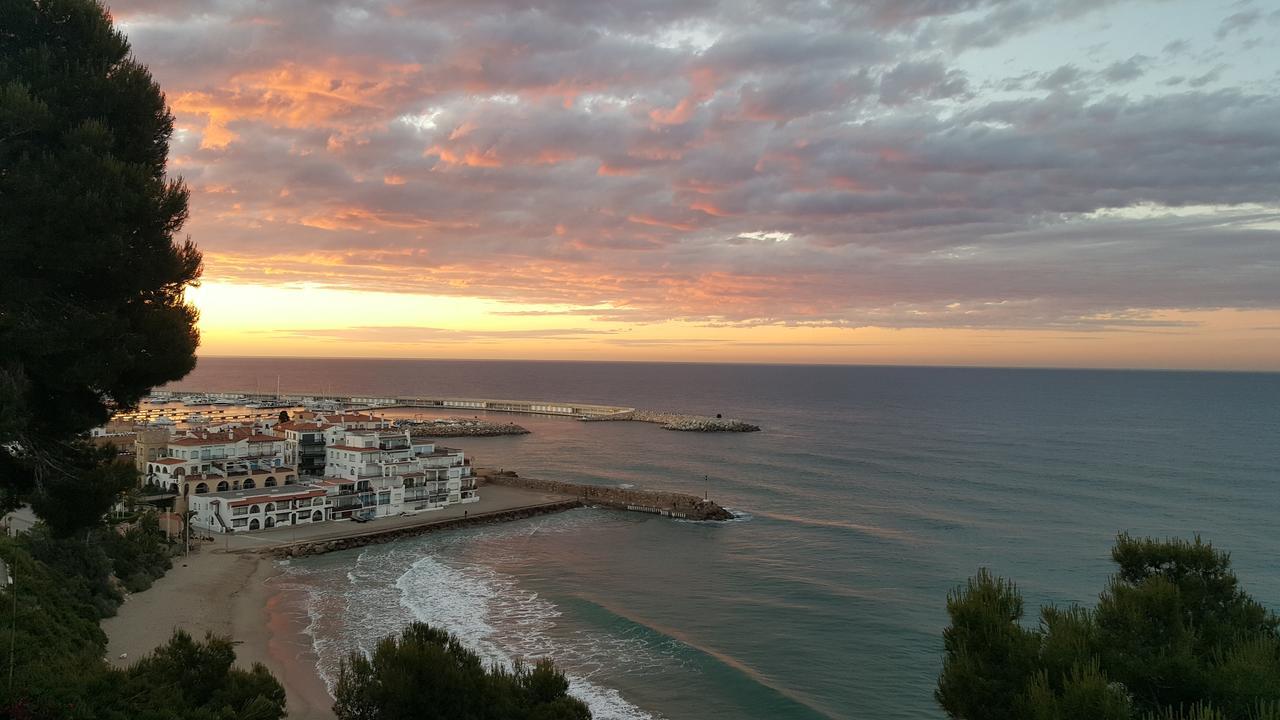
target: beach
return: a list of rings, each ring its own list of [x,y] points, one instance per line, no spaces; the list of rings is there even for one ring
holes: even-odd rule
[[[209,632],[231,638],[236,644],[237,664],[247,668],[259,662],[265,665],[287,690],[288,717],[305,720],[333,718],[331,697],[316,671],[309,638],[303,632],[305,622],[285,612],[284,596],[271,582],[281,573],[278,564],[254,552],[227,552],[206,546],[202,551],[175,559],[174,568],[147,591],[129,596],[116,615],[101,622],[108,637],[108,659],[117,666],[126,667],[168,640],[178,627],[200,639]]]
[[[288,718],[302,720],[333,718],[328,690],[318,674],[310,637],[304,633],[308,620],[291,612],[285,589],[274,582],[282,575],[281,566],[268,555],[273,548],[303,541],[337,540],[386,530],[456,521],[461,517],[516,510],[564,498],[558,495],[505,487],[486,487],[480,502],[406,517],[383,518],[368,524],[332,522],[299,529],[291,528],[219,537],[213,542],[197,543],[200,549],[174,559],[174,567],[148,590],[128,596],[116,615],[100,623],[108,638],[108,659],[120,668],[128,666],[167,641],[179,627],[198,639],[209,633],[230,637],[236,644],[237,663],[244,667],[262,662],[282,684],[287,692]]]

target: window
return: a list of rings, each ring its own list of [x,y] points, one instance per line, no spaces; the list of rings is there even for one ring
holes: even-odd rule
[[[249,508],[244,506],[239,507],[233,507],[232,512],[233,516],[243,516],[249,514]]]
[[[253,514],[258,514],[261,510],[259,506],[255,504],[250,507],[250,513]]]
[[[247,519],[233,519],[232,523],[233,527],[245,527],[247,524]]]

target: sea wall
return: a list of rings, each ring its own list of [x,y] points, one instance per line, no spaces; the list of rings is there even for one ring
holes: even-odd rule
[[[480,420],[451,418],[447,420],[425,421],[402,420],[395,423],[397,427],[408,428],[413,436],[428,438],[476,437],[484,437],[529,434],[529,430],[515,423],[496,423]]]
[[[620,488],[521,477],[512,471],[500,472],[477,471],[477,478],[481,483],[516,487],[541,492],[576,497],[584,504],[604,506],[619,509],[693,520],[732,520],[734,515],[713,501],[682,493]]]
[[[381,530],[370,528],[368,532],[334,538],[300,542],[271,548],[261,551],[267,554],[279,558],[303,557],[370,545],[387,543],[401,538],[417,536],[434,532],[516,520],[560,512],[580,507],[584,504],[579,499],[567,499],[560,501],[507,510],[432,521],[417,525],[401,526]]]

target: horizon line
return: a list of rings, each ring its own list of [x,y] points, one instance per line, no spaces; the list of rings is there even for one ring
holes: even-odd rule
[[[342,356],[246,355],[216,354],[205,355],[197,354],[197,362],[202,359],[289,360],[348,360],[438,362],[517,363],[645,364],[656,365],[742,365],[792,367],[839,367],[1001,370],[1041,370],[1064,371],[1193,373],[1272,374],[1280,374],[1280,368],[1269,369],[1253,368],[1196,368],[1133,366],[1113,367],[1097,366],[1013,365],[901,363],[777,362],[742,360],[709,361],[705,360],[643,360],[585,359],[492,358],[400,357]],[[180,382],[184,378],[170,382]]]

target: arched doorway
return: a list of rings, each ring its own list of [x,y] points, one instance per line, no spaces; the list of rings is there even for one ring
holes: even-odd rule
[[[275,509],[275,504],[270,502],[264,506],[264,512],[269,513],[273,512]]]
[[[275,477],[268,477],[264,482],[264,487],[277,487],[277,482]]]
[[[194,491],[198,494],[203,494],[209,491],[207,483],[202,482],[197,484]]]
[[[269,529],[275,526],[275,518],[268,516],[265,521],[265,527]]]
[[[230,487],[227,481],[223,480],[225,481],[220,481],[217,485],[217,491],[222,492],[229,491]]]
[[[312,521],[322,521],[323,517],[322,513],[318,510],[312,513]]]
[[[251,479],[245,479],[242,484],[242,489],[255,489],[256,485],[255,481]]]
[[[248,527],[249,530],[256,530],[260,529],[260,522],[256,517],[250,520]]]

